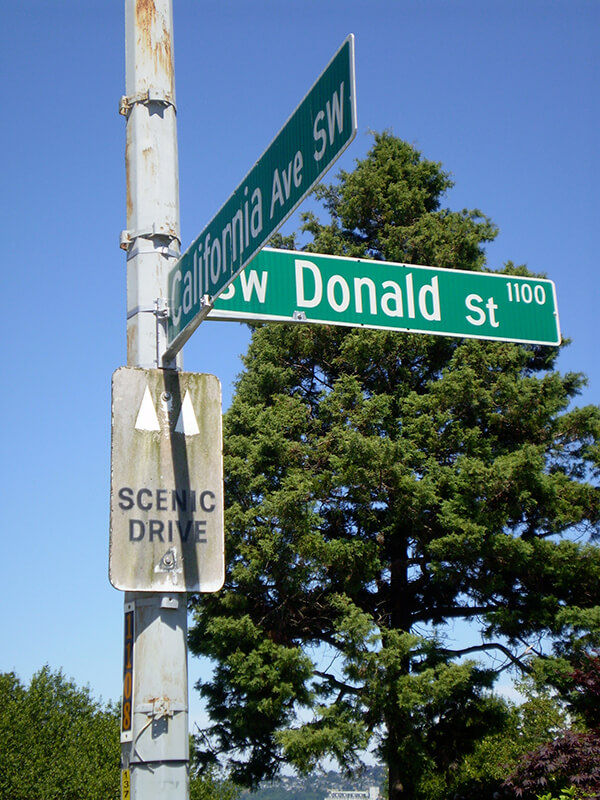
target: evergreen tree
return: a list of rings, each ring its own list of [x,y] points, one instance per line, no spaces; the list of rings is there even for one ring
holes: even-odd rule
[[[79,688],[59,672],[52,672],[47,666],[32,677],[29,687],[24,686],[14,673],[0,674],[0,800],[117,800],[120,796],[120,774],[119,717],[118,708],[95,701],[87,688]]]
[[[235,780],[251,786],[276,774],[284,762],[307,772],[325,755],[348,771],[358,767],[363,749],[374,745],[389,769],[390,800],[421,797],[431,776],[448,774],[487,732],[501,729],[507,708],[491,689],[506,664],[527,670],[530,657],[555,652],[568,655],[576,638],[591,646],[599,642],[600,552],[592,541],[599,530],[600,500],[598,485],[600,408],[570,408],[584,377],[556,371],[559,348],[300,324],[256,326],[235,397],[224,421],[228,571],[223,591],[194,599],[195,621],[190,634],[191,650],[214,660],[213,676],[199,686],[213,721],[198,749],[206,764],[225,756]],[[485,245],[497,235],[495,225],[479,211],[442,209],[441,200],[452,184],[448,172],[387,132],[376,136],[373,147],[353,172],[341,172],[337,183],[316,191],[331,218],[327,225],[306,214],[307,251],[471,270],[486,270]],[[452,631],[461,621],[468,622],[472,643]],[[507,264],[504,271],[527,275],[525,268]],[[294,237],[278,243],[295,246]]]

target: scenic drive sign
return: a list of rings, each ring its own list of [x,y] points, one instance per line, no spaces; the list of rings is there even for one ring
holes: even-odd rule
[[[208,320],[300,321],[411,332],[537,344],[557,345],[561,342],[555,287],[551,280],[484,272],[463,271],[264,248],[216,301]]]
[[[350,34],[271,144],[230,197],[168,273],[168,302],[169,306],[167,358],[173,357],[208,313],[210,304],[251,260],[321,178],[354,138],[357,126],[355,96],[354,37]]]
[[[109,575],[112,585],[119,590],[172,592],[217,591],[224,581],[224,551],[221,393],[219,380],[211,375],[122,366],[114,372],[112,391],[111,502]]]

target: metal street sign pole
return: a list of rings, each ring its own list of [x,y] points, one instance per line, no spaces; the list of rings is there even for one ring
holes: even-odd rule
[[[183,345],[207,314],[213,301],[267,242],[351,142],[356,133],[356,101],[353,35],[349,35],[271,144],[230,197],[169,272],[168,283],[169,316],[167,357],[172,357]]]
[[[496,273],[465,271],[264,248],[216,301],[207,319],[256,320],[288,322],[298,321],[472,338],[509,341],[533,344],[559,345],[561,341],[555,287],[551,280]]]
[[[121,247],[127,250],[127,364],[136,367],[176,367],[175,361],[162,364],[166,340],[166,277],[170,263],[179,257],[179,204],[171,0],[125,0],[126,24],[126,95],[121,102],[121,113],[126,117],[127,229],[121,236]],[[122,731],[122,800],[185,800],[188,796],[188,768],[187,605],[185,592],[134,592],[125,592],[124,667]]]

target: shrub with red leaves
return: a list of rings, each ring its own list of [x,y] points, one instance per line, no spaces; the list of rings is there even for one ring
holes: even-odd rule
[[[518,797],[527,800],[549,791],[557,792],[561,789],[571,785],[576,787],[582,796],[589,800],[600,800],[600,732],[597,730],[584,733],[569,731],[552,742],[541,747],[524,757],[516,770],[503,785],[509,789]]]

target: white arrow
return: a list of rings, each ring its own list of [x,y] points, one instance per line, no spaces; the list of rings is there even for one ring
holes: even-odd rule
[[[159,421],[156,413],[150,392],[148,386],[146,386],[142,401],[134,427],[139,430],[154,431],[160,431],[160,426]]]
[[[177,423],[175,427],[175,432],[182,433],[187,436],[191,436],[199,434],[200,432],[197,420],[189,393],[189,391],[186,391]]]

